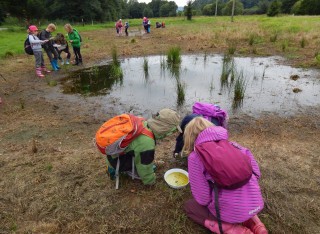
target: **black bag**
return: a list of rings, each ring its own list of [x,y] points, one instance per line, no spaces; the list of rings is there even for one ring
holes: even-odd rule
[[[25,53],[29,55],[33,55],[34,54],[29,40],[29,36],[28,36],[24,43],[24,47]]]

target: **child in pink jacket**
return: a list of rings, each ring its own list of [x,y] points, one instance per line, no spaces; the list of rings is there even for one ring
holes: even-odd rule
[[[204,142],[224,140],[228,140],[228,132],[224,127],[215,126],[209,121],[201,117],[196,117],[187,125],[184,134],[184,140],[185,142],[183,151],[188,154],[188,167],[189,179],[193,198],[185,203],[184,208],[188,217],[197,223],[204,226],[213,232],[220,233],[215,206],[215,194],[208,181],[212,181],[212,178],[206,170],[199,156],[194,150],[195,146]],[[259,167],[253,156],[249,150],[238,145],[236,146],[251,159],[253,173],[250,179],[246,184],[239,188],[230,190],[229,189],[218,188],[218,201],[223,233],[230,234],[266,234],[268,233],[264,225],[260,220],[257,215],[263,208],[264,204],[258,181],[260,176],[260,172]]]

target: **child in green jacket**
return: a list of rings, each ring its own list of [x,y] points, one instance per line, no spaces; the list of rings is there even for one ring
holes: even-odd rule
[[[66,24],[64,27],[65,29],[68,33],[68,37],[69,41],[71,44],[72,45],[75,56],[75,64],[73,65],[81,65],[82,63],[82,57],[80,52],[81,42],[81,38],[77,30],[73,28],[72,27],[70,24]]]

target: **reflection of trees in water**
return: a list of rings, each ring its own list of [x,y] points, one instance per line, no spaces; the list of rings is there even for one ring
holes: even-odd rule
[[[90,68],[77,71],[72,74],[62,82],[63,88],[63,92],[69,94],[73,93],[77,93],[89,95],[101,95],[107,93],[107,91],[112,89],[113,85],[118,84],[122,85],[123,81],[123,75],[121,67],[113,64],[109,65],[97,66]]]

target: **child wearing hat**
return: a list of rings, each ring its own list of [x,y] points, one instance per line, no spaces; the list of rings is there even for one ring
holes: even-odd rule
[[[34,54],[35,59],[36,75],[41,78],[45,77],[44,76],[44,74],[42,74],[42,70],[44,72],[50,73],[50,71],[46,69],[44,62],[42,51],[42,44],[46,43],[49,41],[47,40],[41,40],[37,37],[38,29],[35,25],[31,25],[28,29],[28,36],[30,44]]]

